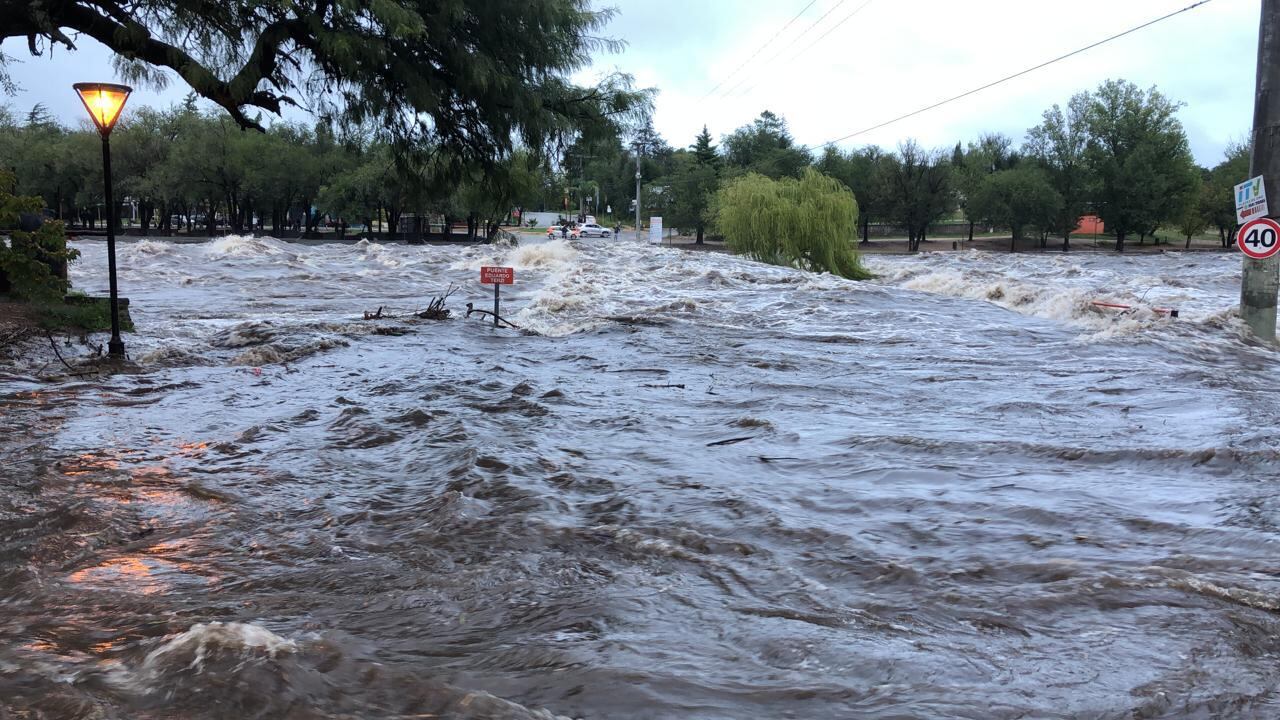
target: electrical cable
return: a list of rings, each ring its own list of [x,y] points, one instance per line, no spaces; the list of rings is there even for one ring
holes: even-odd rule
[[[787,67],[789,66],[844,24],[858,14],[874,0],[866,0],[860,6],[829,29],[819,38],[799,52],[789,58],[781,67]],[[819,22],[845,2],[845,0],[840,0],[842,1],[835,6],[825,15],[819,19]],[[758,82],[745,91],[743,95],[750,94],[761,84]],[[725,96],[737,89],[740,83],[725,94]],[[783,53],[779,53],[766,64],[772,65],[772,60],[776,58]],[[804,33],[796,38],[803,37]],[[793,43],[788,48],[795,44]]]
[[[745,61],[704,95],[700,100],[705,100],[757,58],[765,50],[780,37],[802,16],[818,1],[811,0],[777,33],[771,35],[767,41],[762,45]]]
[[[1213,0],[1199,0],[1199,2],[1129,29],[1071,52],[947,99],[938,102],[873,126],[805,149],[819,149],[877,130],[978,93],[1108,43],[1139,31],[1207,4]]]
[[[788,64],[794,61],[807,52],[839,28],[849,20],[860,13],[864,9],[874,0],[866,0],[865,2],[812,43],[806,47],[787,61]]]
[[[776,60],[795,45],[835,11],[845,4],[849,0],[838,0],[830,9],[804,30],[793,38],[787,45],[780,49],[764,63],[766,68],[771,68]],[[741,80],[730,89],[721,94],[721,98],[727,98],[751,78],[749,77]]]

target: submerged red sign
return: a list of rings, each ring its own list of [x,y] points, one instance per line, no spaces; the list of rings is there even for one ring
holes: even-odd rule
[[[482,284],[500,284],[507,285],[514,284],[514,268],[508,267],[486,267],[481,267],[481,275],[480,280]]]

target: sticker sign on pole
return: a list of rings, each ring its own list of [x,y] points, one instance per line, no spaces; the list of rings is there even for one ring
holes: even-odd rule
[[[1235,187],[1235,198],[1238,222],[1243,224],[1255,219],[1265,217],[1269,215],[1264,178],[1260,176]]]
[[[500,286],[514,284],[514,268],[508,267],[481,266],[480,280],[482,284],[494,284],[494,308],[493,313],[494,327],[500,327]]]
[[[1280,251],[1280,223],[1269,218],[1259,218],[1246,224],[1240,228],[1237,238],[1237,243],[1242,252],[1248,257],[1259,260],[1266,259],[1273,256]]]
[[[652,244],[660,244],[662,241],[663,227],[663,217],[650,217],[650,227],[649,242]]]

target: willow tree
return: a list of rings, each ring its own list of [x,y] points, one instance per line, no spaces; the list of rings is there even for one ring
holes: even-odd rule
[[[716,196],[717,226],[731,249],[759,261],[819,272],[829,272],[851,279],[866,279],[872,276],[862,265],[855,246],[858,206],[853,194],[840,182],[809,168],[798,179],[786,177],[776,180],[752,172],[726,184]]]

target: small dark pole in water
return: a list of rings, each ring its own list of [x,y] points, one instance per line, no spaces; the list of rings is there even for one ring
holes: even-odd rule
[[[494,326],[495,328],[499,327],[500,295],[500,289],[501,285],[495,282],[494,287]]]
[[[1261,13],[1250,177],[1263,176],[1268,202],[1278,206],[1269,208],[1268,217],[1277,218],[1280,207],[1280,98],[1280,0],[1263,0]],[[1276,340],[1277,295],[1280,290],[1280,255],[1257,261],[1246,256],[1244,260],[1241,295],[1241,316],[1259,338],[1270,341]]]
[[[131,90],[129,86],[101,83],[78,83],[72,86],[88,111],[101,136],[102,142],[104,177],[104,195],[107,213],[107,242],[110,300],[111,336],[108,345],[109,356],[121,360],[125,354],[124,345],[120,335],[115,245],[115,210],[113,197],[109,139],[110,134],[117,122]]]

